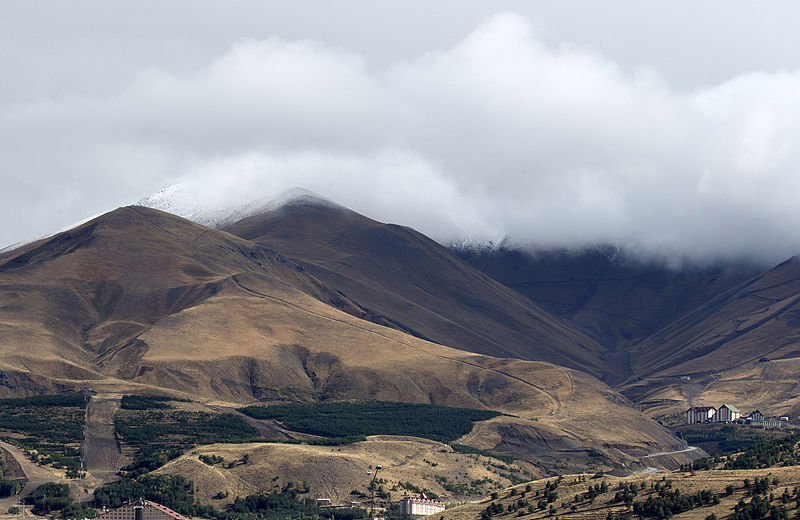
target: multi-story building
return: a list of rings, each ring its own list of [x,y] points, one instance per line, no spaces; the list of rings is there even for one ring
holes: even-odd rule
[[[747,424],[753,424],[751,423],[759,424],[765,422],[765,417],[759,410],[755,410],[746,416],[744,419]]]
[[[408,515],[413,520],[421,518],[428,515],[437,513],[445,510],[445,504],[441,501],[428,498],[423,492],[417,497],[410,497],[406,496],[401,499],[401,507],[403,512]]]
[[[713,418],[713,422],[733,422],[739,420],[741,416],[741,412],[733,405],[723,404],[717,411]]]
[[[140,499],[136,501],[126,503],[117,508],[104,511],[95,518],[101,520],[188,520],[183,516],[176,512],[160,504],[147,500]]]
[[[717,411],[715,407],[692,407],[686,411],[686,423],[688,424],[703,423],[710,422]]]

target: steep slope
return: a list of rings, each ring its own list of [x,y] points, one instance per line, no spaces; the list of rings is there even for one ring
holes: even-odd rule
[[[615,246],[595,246],[576,250],[527,251],[516,248],[495,248],[453,247],[456,254],[487,275],[520,292],[553,314],[569,320],[610,349],[619,351],[621,361],[625,360],[626,347],[653,334],[674,320],[724,291],[759,273],[760,269],[749,264],[669,267],[664,260],[638,258]]]
[[[722,404],[713,400],[723,397],[736,401],[741,408],[762,408],[773,414],[799,411],[797,370],[800,366],[800,258],[794,257],[711,300],[641,343],[634,349],[632,364],[636,373],[645,380],[632,380],[624,387],[627,394],[665,409],[673,402],[682,407],[688,404]]]
[[[0,394],[19,395],[81,388],[87,384],[102,393],[128,392],[171,393],[208,401],[232,404],[260,401],[306,401],[322,399],[380,399],[493,409],[517,416],[497,418],[473,439],[475,444],[535,459],[559,452],[570,454],[599,450],[607,460],[619,465],[634,463],[631,457],[680,445],[668,432],[630,407],[626,400],[589,375],[546,363],[490,357],[449,348],[355,317],[362,307],[331,290],[297,265],[269,250],[224,232],[210,229],[159,211],[130,206],[110,213],[67,232],[0,256]],[[559,446],[522,442],[537,439],[568,439]],[[603,421],[613,421],[614,428],[607,427]]]
[[[278,209],[246,218],[223,229],[241,237],[280,251],[300,263],[328,286],[348,296],[376,313],[373,320],[425,339],[467,351],[494,356],[547,361],[582,370],[599,377],[603,372],[603,347],[570,324],[554,317],[523,296],[477,271],[452,255],[449,250],[412,229],[380,223],[329,202],[305,198],[288,202]]]
[[[142,349],[140,336],[161,319],[197,304],[219,293],[234,274],[255,273],[278,284],[289,284],[318,298],[346,307],[350,304],[273,252],[160,212],[135,207],[117,210],[69,231],[0,255],[0,290],[2,294],[0,334],[6,344],[18,347],[4,354],[4,362],[12,364],[22,357],[38,356],[35,370],[29,371],[32,378],[40,370],[68,377],[93,378],[92,370],[87,371],[86,361],[100,367],[121,353],[128,359]]]

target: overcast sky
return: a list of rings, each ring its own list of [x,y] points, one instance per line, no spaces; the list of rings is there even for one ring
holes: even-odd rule
[[[517,243],[542,246],[613,242],[659,252],[698,258],[746,256],[773,263],[800,252],[800,31],[795,30],[800,11],[796,2],[708,1],[635,2],[473,1],[249,2],[56,0],[0,2],[0,247],[55,232],[79,220],[136,201],[166,186],[180,185],[179,194],[198,207],[211,209],[271,197],[299,185],[376,219],[412,226],[442,241],[463,238],[495,241],[507,236]]]

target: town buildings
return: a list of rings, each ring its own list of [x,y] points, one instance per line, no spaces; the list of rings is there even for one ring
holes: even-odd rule
[[[758,409],[745,416],[734,405],[724,404],[717,409],[713,407],[695,407],[689,408],[686,412],[686,424],[707,423],[722,423],[743,422],[754,426],[773,427],[782,427],[781,421],[767,419]],[[780,419],[784,422],[788,422],[788,417]]]
[[[757,409],[746,416],[744,419],[746,423],[750,424],[754,423],[755,424],[764,423],[765,419],[764,415]]]

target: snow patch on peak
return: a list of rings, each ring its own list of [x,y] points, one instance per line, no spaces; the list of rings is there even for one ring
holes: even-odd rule
[[[204,202],[202,197],[195,197],[190,187],[184,184],[178,183],[163,188],[150,195],[139,200],[136,204],[168,212],[206,226],[220,228],[251,216],[277,211],[287,206],[304,205],[318,205],[335,208],[343,208],[334,202],[306,189],[298,187],[287,190],[276,197],[267,197],[243,202],[221,203],[213,199]]]
[[[272,199],[266,204],[265,204],[260,212],[266,212],[275,211],[287,206],[304,205],[315,205],[336,208],[343,208],[340,205],[307,189],[299,187],[295,187],[284,192],[280,195]]]
[[[451,241],[447,244],[448,248],[458,253],[485,254],[491,254],[497,251],[508,248],[512,246],[510,238],[506,236],[499,240],[482,239],[476,238],[460,237]]]

